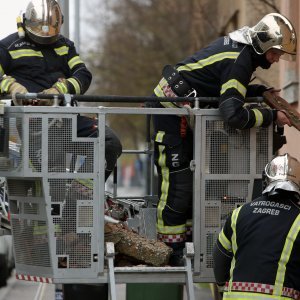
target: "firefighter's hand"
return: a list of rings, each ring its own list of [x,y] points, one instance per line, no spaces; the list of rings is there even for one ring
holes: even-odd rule
[[[44,94],[60,94],[59,90],[55,87],[51,87],[51,88],[43,90],[41,93]]]
[[[13,102],[15,106],[18,106],[27,105],[23,103],[23,100],[17,100],[15,96],[17,93],[24,94],[28,93],[28,90],[24,86],[19,83],[15,81],[10,86],[8,90],[8,93],[11,94]]]
[[[54,104],[54,100],[52,99],[41,99],[39,100],[37,105],[42,106],[53,106]],[[43,90],[41,93],[44,94],[51,94],[55,95],[60,94],[59,90],[55,87],[51,87],[51,88]]]
[[[283,111],[277,111],[277,118],[275,122],[279,127],[283,127],[285,125],[289,125],[287,126],[291,127],[291,122],[287,116],[285,112],[285,111],[281,110]]]

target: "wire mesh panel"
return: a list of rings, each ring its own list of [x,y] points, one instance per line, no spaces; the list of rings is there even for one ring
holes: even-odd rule
[[[100,152],[99,139],[94,137],[77,137],[77,114],[64,114],[56,115],[36,113],[25,113],[14,119],[8,114],[0,119],[0,123],[5,130],[5,146],[2,152],[2,157],[8,161],[5,166],[8,188],[15,253],[16,271],[20,274],[54,279],[67,278],[80,278],[95,279],[103,269],[104,250],[100,251],[100,237],[103,231],[95,220],[99,220],[98,216],[101,211],[100,205],[104,205],[104,196],[101,201],[99,185],[99,166]]]
[[[5,115],[0,115],[0,171],[12,171],[18,169],[22,160],[21,153],[20,154],[21,141],[20,132],[17,127],[17,124],[22,124],[22,120],[20,117],[12,116],[9,117]]]
[[[214,282],[213,267],[213,248],[218,235],[228,216],[234,209],[252,200],[256,188],[255,181],[260,180],[264,166],[271,159],[272,137],[272,128],[244,130],[237,130],[229,127],[222,121],[218,115],[206,115],[204,111],[199,117],[197,130],[195,130],[195,143],[199,143],[196,147],[195,160],[195,164],[199,169],[200,178],[195,178],[195,184],[199,186],[199,193],[195,195],[195,204],[199,201],[198,210],[195,214],[194,225],[198,234],[194,234],[196,259],[195,266],[195,272],[200,274],[200,278],[205,278],[205,281]],[[200,241],[197,240],[200,235]]]

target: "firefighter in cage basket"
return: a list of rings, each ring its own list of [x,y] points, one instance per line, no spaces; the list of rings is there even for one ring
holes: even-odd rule
[[[92,75],[80,57],[72,41],[60,34],[61,27],[63,23],[63,17],[60,6],[56,0],[33,0],[28,2],[25,13],[17,19],[17,32],[10,35],[0,41],[0,94],[12,96],[12,105],[18,106],[25,105],[33,105],[50,106],[54,104],[54,100],[17,100],[15,96],[18,93],[68,94],[84,94],[88,89],[92,79]],[[76,214],[76,195],[81,199],[91,199],[90,193],[94,184],[87,180],[73,180],[71,184],[66,184],[65,195],[58,195],[55,183],[52,191],[50,186],[50,194],[54,202],[61,197],[60,201],[62,202],[61,211],[53,211],[52,215],[62,216],[62,220],[56,224],[55,233],[57,240],[57,254],[69,254],[70,258],[68,263],[68,267],[75,268],[88,266],[90,256],[87,250],[85,256],[81,253],[80,235],[76,234],[76,217],[69,212]],[[50,172],[62,172],[68,158],[70,159],[69,165],[73,168],[68,172],[77,172],[76,168],[85,168],[85,172],[92,172],[91,163],[94,154],[93,147],[89,147],[92,143],[81,142],[77,144],[72,141],[71,137],[64,135],[64,130],[72,131],[68,122],[57,119],[49,125],[49,133],[50,140],[48,148],[55,149],[48,156]],[[110,127],[105,126],[105,166],[105,180],[109,177],[122,151],[122,146],[118,137]],[[36,122],[35,118],[31,118],[29,122],[30,134],[29,138],[30,154],[30,167],[34,170],[41,168],[41,123]],[[32,226],[33,234],[34,255],[39,256],[42,262],[46,259],[43,255],[48,248],[47,226],[37,223]],[[77,137],[96,137],[101,133],[97,130],[98,120],[81,115],[77,115]],[[24,194],[28,190],[34,196],[41,196],[41,181],[33,180],[25,188]],[[101,285],[98,291],[107,293],[107,285]],[[21,125],[17,119],[17,128],[21,136]],[[75,285],[77,292],[86,288]],[[67,268],[63,261],[60,267]],[[83,239],[88,242],[88,238],[86,234]],[[70,148],[63,149],[62,145]]]
[[[293,26],[287,18],[277,13],[272,13],[265,16],[253,27],[246,26],[216,40],[206,47],[173,66],[167,65],[162,72],[163,77],[153,91],[157,97],[220,97],[218,108],[227,126],[236,129],[246,129],[254,127],[263,127],[274,126],[274,132],[279,132],[279,145],[274,146],[274,153],[285,143],[282,127],[291,124],[284,111],[279,111],[260,105],[245,105],[245,97],[262,96],[263,92],[267,90],[276,95],[280,90],[257,84],[250,84],[253,73],[258,67],[269,69],[273,63],[278,62],[280,58],[294,58],[296,54],[297,37]],[[159,176],[159,199],[157,213],[157,226],[158,238],[173,248],[173,254],[170,260],[170,265],[183,265],[183,249],[186,241],[191,240],[192,194],[192,172],[190,168],[190,163],[193,158],[193,140],[192,125],[188,120],[192,118],[170,115],[153,115],[153,122],[154,126],[155,158]],[[162,102],[157,104],[148,104],[148,106],[166,108],[186,107],[190,112],[191,103],[176,104],[175,102]],[[213,105],[209,105],[205,108],[215,107]]]
[[[43,105],[52,106],[54,100],[40,100],[36,101],[28,100],[18,100],[14,97],[16,93],[24,94],[30,92],[34,93],[55,94],[84,94],[89,87],[92,79],[92,75],[78,54],[72,41],[60,34],[61,27],[63,23],[63,16],[59,4],[54,0],[36,0],[30,1],[23,16],[19,16],[17,23],[18,32],[11,34],[0,41],[0,74],[1,78],[0,87],[0,94],[12,94],[12,105]],[[122,150],[122,146],[118,138],[111,128],[105,126],[105,157],[106,161],[105,180],[110,175]],[[79,115],[77,119],[77,133],[78,137],[95,137],[98,135],[97,124],[97,120],[84,116]]]
[[[251,202],[237,208],[232,213],[227,219],[214,247],[214,271],[216,282],[223,292],[223,299],[300,299],[300,175],[300,162],[288,154],[284,154],[274,158],[266,165],[263,177],[264,189],[262,195]]]

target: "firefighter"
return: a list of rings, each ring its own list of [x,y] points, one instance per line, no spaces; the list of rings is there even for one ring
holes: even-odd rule
[[[267,164],[265,170],[265,185],[262,196],[234,210],[230,217],[228,217],[215,245],[214,250],[214,271],[216,282],[224,290],[223,299],[300,299],[300,175],[300,162],[288,154],[276,156]]]
[[[297,37],[291,21],[276,12],[267,15],[253,27],[246,27],[232,32],[227,36],[220,37],[205,48],[188,57],[173,67],[168,65],[164,68],[162,73],[163,77],[154,90],[154,94],[159,97],[188,97],[219,97],[219,102],[217,106],[226,124],[234,129],[247,129],[253,127],[266,127],[272,124],[292,126],[284,112],[271,109],[257,105],[245,106],[245,97],[262,96],[264,91],[269,90],[273,93],[277,93],[281,90],[256,84],[250,84],[253,72],[259,67],[267,69],[281,58],[288,57],[293,58],[296,54]],[[190,167],[190,163],[193,158],[193,133],[187,118],[173,115],[155,115],[153,121],[155,134],[154,138],[155,146],[155,160],[159,176],[159,199],[157,211],[157,226],[158,238],[173,248],[170,264],[183,265],[182,254],[185,242],[191,239],[192,195],[192,186],[193,176]],[[173,108],[184,106],[171,102],[162,102],[151,106],[163,108]]]
[[[61,27],[63,23],[63,16],[59,4],[54,0],[36,0],[30,1],[24,14],[23,18],[19,17],[17,22],[18,32],[12,34],[0,41],[0,94],[11,94],[13,99],[12,105],[52,105],[54,100],[41,100],[35,103],[31,100],[16,100],[14,96],[17,92],[24,94],[28,92],[50,94],[84,94],[89,87],[92,79],[92,75],[76,51],[74,43],[67,38],[60,34]],[[106,161],[105,180],[109,176],[114,167],[118,157],[120,156],[122,149],[119,139],[113,131],[106,125],[105,138],[106,145],[105,154]],[[96,120],[82,116],[78,116],[77,129],[77,133],[79,137],[92,137],[98,135]]]
[[[28,92],[48,94],[84,94],[88,89],[92,79],[92,75],[78,54],[72,41],[60,34],[61,27],[63,23],[63,16],[58,2],[54,0],[33,0],[28,3],[25,13],[17,21],[18,32],[12,34],[0,41],[0,93],[12,95],[13,105],[52,105],[54,100],[40,100],[36,102],[29,100],[18,101],[15,96],[16,92],[24,94]],[[54,228],[57,236],[64,235],[64,242],[57,238],[57,252],[61,251],[70,256],[71,263],[81,265],[80,256],[82,252],[75,248],[70,250],[64,245],[69,237],[68,232],[75,229],[76,218],[67,219],[68,211],[71,218],[70,211],[76,212],[76,202],[67,195],[65,204],[62,212],[63,220],[60,224],[60,228]],[[105,181],[111,173],[122,150],[121,143],[113,130],[105,126],[105,156],[106,162]],[[83,116],[77,116],[77,137],[98,137],[97,120]],[[47,254],[48,241],[44,238],[47,234],[47,228],[37,223],[33,227],[33,234],[36,248],[43,254]],[[82,190],[90,188],[90,182],[82,180],[78,183]],[[33,168],[39,167],[40,159],[30,157]],[[74,151],[79,152],[78,146],[70,141],[70,152]],[[54,157],[53,160],[58,168],[63,166],[58,157]],[[98,290],[100,298],[100,291],[107,291],[107,285],[103,284]],[[55,137],[56,143],[55,147],[59,147],[58,143],[62,137],[66,140],[66,136]],[[77,245],[80,244],[80,235],[76,235]],[[85,288],[76,285],[77,292]],[[54,135],[61,127],[58,123],[58,128],[54,130]],[[29,144],[36,142],[36,135]],[[85,145],[85,154],[89,148]],[[75,294],[72,299],[77,299]]]

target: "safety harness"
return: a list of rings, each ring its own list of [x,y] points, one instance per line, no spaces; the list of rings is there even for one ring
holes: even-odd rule
[[[196,97],[197,93],[195,89],[191,87],[187,81],[183,77],[174,67],[170,65],[166,65],[163,69],[162,74],[166,81],[162,88],[165,95],[170,97],[174,96],[185,97]],[[186,101],[181,103],[178,107],[186,108],[188,112],[188,117],[184,116],[181,116],[180,132],[180,136],[185,139],[188,127],[193,128],[192,119],[193,121],[193,115],[190,102]]]

